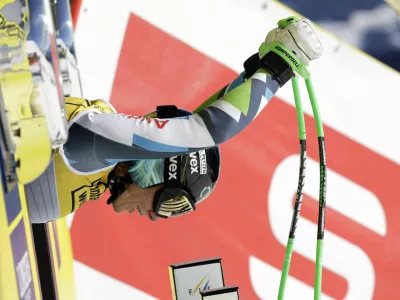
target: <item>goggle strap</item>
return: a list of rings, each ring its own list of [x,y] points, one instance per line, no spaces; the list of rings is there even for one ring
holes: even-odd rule
[[[164,189],[165,191],[172,190],[181,189],[181,166],[182,162],[181,160],[181,156],[174,156],[165,159],[164,172]]]

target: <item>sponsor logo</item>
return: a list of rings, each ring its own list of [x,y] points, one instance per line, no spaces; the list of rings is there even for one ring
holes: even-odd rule
[[[134,119],[139,120],[142,122],[146,122],[149,124],[155,123],[158,129],[163,129],[169,121],[170,120],[163,120],[150,118],[146,117],[138,116],[124,115],[129,119]]]
[[[16,37],[22,39],[24,38],[24,31],[14,22],[8,22],[5,17],[1,14],[0,15],[0,31],[4,31],[8,37]]]
[[[211,187],[208,186],[204,188],[200,194],[200,199],[201,199],[207,196],[211,191]]]
[[[177,162],[178,156],[174,156],[169,158],[170,163],[169,168],[169,176],[168,180],[174,179],[177,180]]]
[[[190,153],[190,162],[191,170],[191,174],[195,173],[199,173],[198,168],[198,164],[197,155],[195,151],[194,153]]]
[[[207,275],[201,279],[193,289],[189,289],[188,292],[190,296],[193,296],[197,294],[195,293],[198,293],[203,290],[208,290],[211,288],[210,283],[211,278]],[[203,284],[204,282],[204,286]]]
[[[198,152],[195,152],[189,154],[190,158],[191,174],[195,173],[199,173],[199,166],[200,168],[200,174],[207,174],[207,164],[205,150],[202,150]],[[197,154],[198,153],[199,158],[198,160],[197,158]]]
[[[85,185],[80,187],[72,192],[72,197],[75,204],[77,199],[78,201],[78,208],[79,208],[88,200],[96,200],[100,198],[101,194],[105,192],[106,188],[105,184],[101,182],[101,178],[99,178],[91,183],[91,185]]]
[[[276,46],[275,49],[276,49],[284,54],[296,67],[297,69],[298,67],[299,69],[300,65],[294,57],[285,50],[280,47],[281,46]]]
[[[205,150],[202,150],[197,153],[199,153],[200,165],[200,174],[207,174],[207,163]]]

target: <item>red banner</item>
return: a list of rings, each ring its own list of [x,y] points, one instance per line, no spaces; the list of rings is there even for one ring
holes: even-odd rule
[[[117,215],[105,202],[105,197],[94,203],[85,204],[76,214],[72,229],[75,258],[85,264],[161,299],[171,299],[171,294],[167,266],[173,263],[216,256],[222,257],[226,284],[239,286],[240,296],[244,299],[266,298],[277,293],[276,278],[268,277],[267,268],[279,270],[282,266],[285,249],[279,232],[284,229],[288,234],[289,224],[277,214],[284,205],[285,196],[296,186],[297,181],[285,176],[287,169],[296,179],[299,165],[293,162],[299,151],[295,108],[275,97],[249,128],[222,146],[222,167],[221,178],[213,195],[198,207],[196,212],[183,217],[151,223],[148,219],[134,215]],[[400,223],[396,179],[400,178],[400,166],[348,138],[325,125],[328,174],[328,206],[326,216],[326,240],[323,279],[323,293],[335,299],[359,295],[371,295],[375,299],[398,299],[400,295],[397,285],[400,260],[398,254],[400,250]],[[233,79],[238,74],[139,18],[131,14],[120,56],[111,101],[119,112],[140,116],[163,104],[173,104],[186,109],[193,109],[214,92]],[[301,287],[313,287],[314,263],[307,255],[314,255],[314,250],[309,253],[299,234],[289,274],[300,282]],[[305,227],[315,241],[318,203],[312,193],[306,189],[298,231]],[[318,151],[314,120],[306,116],[309,162],[307,172],[318,162]],[[306,177],[306,186],[313,177]],[[294,287],[289,280],[288,290]],[[294,191],[290,200],[294,199]],[[315,242],[310,247],[315,248]]]

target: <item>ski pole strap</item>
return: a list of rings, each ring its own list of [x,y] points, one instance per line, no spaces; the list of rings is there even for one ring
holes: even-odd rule
[[[277,54],[271,51],[264,55],[260,61],[260,67],[269,71],[278,82],[281,87],[288,82],[291,78],[295,76],[294,72],[288,63]]]
[[[295,75],[291,68],[289,64],[277,54],[271,51],[265,54],[260,61],[259,54],[260,53],[256,53],[249,57],[244,63],[245,75],[244,77],[247,79],[249,78],[260,68],[264,69],[270,72],[276,81],[277,80],[280,86],[281,87]]]

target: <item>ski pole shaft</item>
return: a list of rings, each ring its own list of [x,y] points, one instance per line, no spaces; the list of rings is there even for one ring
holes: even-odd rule
[[[320,182],[319,201],[318,224],[317,242],[316,257],[316,268],[314,284],[314,300],[321,300],[322,280],[323,249],[324,241],[325,210],[326,206],[326,155],[324,134],[322,121],[320,116],[318,104],[312,84],[311,78],[310,77],[306,79],[306,85],[312,107],[317,130],[318,138],[319,149],[320,171]]]
[[[304,184],[305,174],[306,148],[306,132],[303,109],[302,106],[299,86],[297,77],[292,77],[292,84],[295,101],[298,124],[299,135],[300,139],[300,163],[298,185],[290,230],[288,242],[286,248],[284,264],[282,271],[279,289],[278,300],[283,300],[285,291],[286,283],[289,272],[295,237],[295,232],[296,230],[298,217],[300,213],[302,201],[302,192]]]

